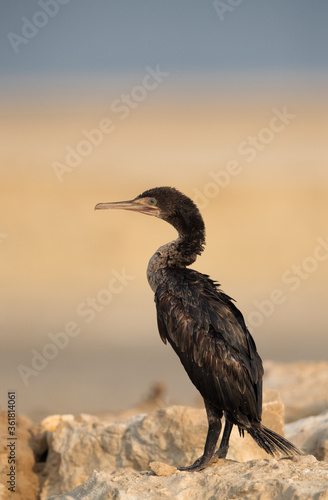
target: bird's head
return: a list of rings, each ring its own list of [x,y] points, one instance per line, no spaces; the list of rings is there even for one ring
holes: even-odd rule
[[[124,209],[155,216],[164,220],[172,225],[177,229],[179,233],[186,233],[194,230],[199,231],[204,231],[204,225],[203,220],[197,207],[192,200],[174,188],[168,187],[159,187],[147,190],[132,200],[128,201],[116,202],[100,203],[96,205],[95,209]]]

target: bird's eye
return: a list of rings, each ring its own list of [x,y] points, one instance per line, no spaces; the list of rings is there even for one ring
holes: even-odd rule
[[[152,198],[150,199],[149,199],[148,203],[151,205],[156,205],[156,200]]]

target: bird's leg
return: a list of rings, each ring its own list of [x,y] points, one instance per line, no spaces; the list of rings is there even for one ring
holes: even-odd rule
[[[229,445],[229,440],[230,436],[233,426],[233,425],[226,417],[224,430],[221,442],[219,448],[216,452],[215,454],[214,461],[216,461],[219,459],[224,459],[226,456],[228,451]]]
[[[192,465],[185,467],[180,467],[179,470],[182,471],[198,471],[203,469],[207,467],[210,463],[213,456],[218,439],[221,431],[222,425],[221,423],[222,413],[215,409],[210,404],[205,401],[205,406],[207,414],[208,424],[208,431],[203,455],[196,460]]]

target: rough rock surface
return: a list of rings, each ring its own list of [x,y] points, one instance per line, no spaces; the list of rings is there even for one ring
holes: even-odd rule
[[[46,500],[48,496],[68,491],[87,480],[94,470],[129,468],[136,471],[149,470],[149,462],[156,461],[176,466],[190,464],[202,454],[207,432],[207,422],[205,410],[176,406],[153,411],[147,414],[138,415],[127,419],[126,421],[112,422],[101,421],[94,417],[83,415],[76,419],[71,415],[49,418],[42,422],[49,449],[47,461],[43,474],[46,478],[42,491],[41,500]],[[268,458],[267,454],[259,448],[250,436],[240,437],[237,428],[234,429],[231,437],[228,458],[243,461],[259,458]],[[265,394],[266,398],[263,407],[263,423],[278,433],[283,434],[284,420],[283,406],[276,392],[271,391]]]
[[[296,446],[302,449],[305,453],[314,455],[319,460],[323,460],[328,461],[328,412],[323,413],[323,414],[299,420],[295,422],[288,424],[285,429],[287,438],[291,440]]]
[[[207,429],[205,411],[201,409],[179,407],[163,408],[151,411],[154,406],[158,408],[162,403],[161,388],[156,387],[155,397],[142,403],[138,409],[130,410],[118,416],[110,415],[100,418],[87,415],[59,415],[49,417],[38,427],[23,416],[17,416],[17,473],[16,490],[14,494],[7,490],[8,450],[6,446],[7,428],[7,412],[0,412],[0,432],[3,439],[0,449],[0,500],[48,500],[53,494],[55,499],[82,499],[87,500],[158,498],[198,499],[229,498],[268,500],[301,500],[305,499],[328,500],[328,391],[328,363],[293,363],[282,365],[266,362],[265,386],[278,388],[286,405],[287,421],[296,420],[286,426],[286,437],[305,452],[315,456],[318,460],[308,455],[289,460],[271,460],[254,442],[248,435],[241,439],[236,428],[232,433],[228,458],[199,473],[178,472],[174,466],[190,464],[202,453]],[[282,435],[284,426],[284,408],[276,392],[267,390],[264,394],[263,419],[265,424]]]
[[[306,500],[313,499],[328,500],[328,462],[319,462],[312,456],[303,456],[292,459],[273,460],[263,459],[240,463],[229,460],[220,460],[217,464],[199,472],[190,473],[177,471],[172,475],[165,477],[159,477],[149,473],[138,473],[124,470],[95,472],[84,484],[79,486],[69,493],[53,497],[48,500],[99,500],[154,499],[173,498],[179,500],[241,499],[248,500]]]
[[[287,423],[292,422],[305,417],[316,415],[328,410],[328,362],[308,362],[304,361],[289,363],[278,363],[267,360],[264,364],[264,387],[278,390],[281,398],[285,406],[285,418]]]
[[[0,410],[0,434],[1,438],[0,455],[0,476],[1,480],[0,489],[0,500],[14,499],[34,500],[37,496],[39,489],[39,480],[37,475],[34,471],[34,467],[35,461],[33,452],[30,446],[31,436],[37,431],[36,427],[28,418],[21,416],[16,416],[16,441],[17,445],[15,450],[15,454],[16,464],[15,462],[16,472],[15,482],[16,484],[15,493],[8,491],[7,476],[10,466],[8,463],[8,428],[8,413]]]

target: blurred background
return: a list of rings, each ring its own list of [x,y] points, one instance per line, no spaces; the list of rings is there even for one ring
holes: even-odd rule
[[[193,267],[219,281],[224,291],[236,299],[264,359],[279,361],[328,360],[327,319],[328,236],[327,73],[328,35],[327,29],[328,3],[302,0],[247,1],[143,0],[112,2],[101,0],[18,0],[1,4],[1,65],[0,134],[1,138],[0,257],[2,284],[0,289],[1,355],[1,404],[5,408],[7,391],[17,391],[17,410],[37,419],[52,413],[119,411],[145,399],[153,383],[164,382],[167,403],[194,403],[198,397],[172,349],[162,343],[158,334],[153,296],[146,279],[147,261],[158,247],[176,236],[174,230],[162,221],[130,212],[94,212],[95,203],[131,199],[150,187],[170,184],[195,200],[203,215],[207,230],[207,248]]]

